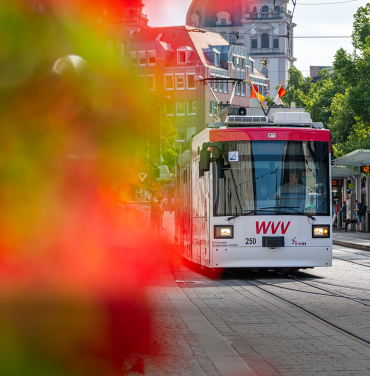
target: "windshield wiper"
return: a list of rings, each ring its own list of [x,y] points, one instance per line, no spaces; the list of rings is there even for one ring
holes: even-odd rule
[[[308,217],[316,221],[316,218],[309,214],[308,214],[296,209],[296,207],[292,207],[281,206],[277,207],[266,207],[262,209],[289,209],[294,211],[295,212]]]
[[[262,208],[264,209],[252,210],[248,210],[247,212],[239,214],[237,214],[233,216],[227,218],[228,221],[235,218],[242,216],[246,216],[252,214],[254,214],[258,212],[276,212],[273,210],[264,210],[267,209],[271,209],[269,208]]]

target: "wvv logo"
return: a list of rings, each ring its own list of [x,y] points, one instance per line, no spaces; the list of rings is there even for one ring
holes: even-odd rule
[[[259,234],[262,232],[263,234],[267,234],[271,225],[271,230],[272,234],[276,234],[279,228],[280,228],[282,234],[285,234],[288,229],[291,222],[289,221],[284,227],[284,222],[280,222],[280,220],[275,226],[275,222],[269,222],[268,221],[267,226],[265,221],[263,221],[260,226],[259,222],[256,222],[256,233]]]

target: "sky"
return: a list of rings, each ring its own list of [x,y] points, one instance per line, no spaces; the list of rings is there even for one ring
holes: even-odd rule
[[[351,36],[352,32],[353,16],[357,9],[361,6],[365,6],[370,0],[296,0],[296,6],[293,19],[293,22],[297,24],[295,28],[295,36]],[[309,75],[309,66],[331,66],[336,52],[341,47],[351,53],[354,51],[351,42],[351,38],[342,38],[338,39],[330,38],[309,39],[303,38],[296,38],[294,41],[294,56],[297,60],[294,65],[306,76]],[[144,9],[144,13],[148,15],[150,26],[172,26],[185,24],[186,13],[192,0],[143,0],[145,5]],[[292,0],[288,9],[293,10]]]

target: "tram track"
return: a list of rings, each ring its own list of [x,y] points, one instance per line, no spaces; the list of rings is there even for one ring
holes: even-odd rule
[[[361,331],[361,327],[356,326],[352,331],[352,323],[341,325],[333,321],[337,319],[336,316],[326,317],[329,314],[320,312],[320,304],[314,308],[306,307],[304,303],[297,302],[297,294],[294,298],[284,295],[283,290],[287,290],[298,293],[316,295],[321,301],[320,296],[324,299],[331,298],[345,299],[349,301],[362,306],[366,312],[370,307],[370,299],[365,298],[366,293],[370,292],[370,289],[347,285],[322,281],[308,281],[303,279],[299,276],[289,273],[288,274],[275,272],[279,279],[279,283],[273,283],[269,282],[264,278],[247,278],[242,278],[245,276],[238,276],[230,274],[232,277],[217,279],[217,282],[225,285],[225,287],[231,287],[236,292],[243,294],[234,287],[241,286],[249,286],[259,291],[253,294],[263,299],[262,292],[275,298],[300,310],[322,324],[349,338],[370,349],[370,336],[364,335]],[[346,292],[333,291],[330,286],[334,288],[347,289],[358,292],[360,296],[354,296],[350,291]],[[209,282],[201,281],[190,281],[196,284],[201,284],[204,286],[215,281],[211,279]],[[285,282],[295,282],[294,288],[280,285]],[[359,267],[364,266],[363,270],[367,273],[366,269],[370,266],[352,263]],[[312,291],[301,289],[297,286],[297,283],[310,289]],[[338,258],[341,261],[350,263],[350,261]],[[189,282],[184,278],[181,282],[185,283]],[[358,254],[361,256],[367,257],[366,255]],[[231,282],[231,284],[227,283],[227,280]],[[270,276],[275,275],[271,272]],[[191,287],[191,283],[187,286]],[[365,296],[361,296],[362,292]],[[349,250],[348,253],[353,253]],[[277,289],[274,291],[270,290]]]
[[[336,324],[319,314],[287,298],[282,296],[278,293],[270,291],[263,286],[269,286],[280,289],[285,289],[289,290],[308,294],[312,294],[312,292],[278,286],[274,284],[268,283],[266,281],[257,279],[253,281],[249,279],[242,279],[241,281],[250,285],[261,291],[270,295],[303,311],[308,314],[312,317],[334,329],[340,333],[344,334],[364,345],[370,349],[370,340],[360,336]],[[295,276],[283,275],[279,273],[279,275],[291,281],[299,282],[304,284],[312,288],[315,288],[327,292],[327,294],[319,293],[313,294],[317,295],[335,297],[348,299],[365,306],[370,307],[370,305],[360,301],[355,298],[346,296],[343,294],[335,293],[332,291],[313,285],[301,280]]]

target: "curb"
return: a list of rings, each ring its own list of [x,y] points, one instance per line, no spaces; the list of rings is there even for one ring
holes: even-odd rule
[[[204,353],[209,359],[219,374],[223,376],[257,376],[248,365],[232,347],[216,330],[192,302],[188,298],[174,280],[170,267],[170,260],[171,254],[160,260],[159,271],[159,279],[171,303],[175,308],[179,315],[186,325],[189,331],[202,349]]]
[[[370,246],[355,243],[351,243],[343,241],[333,240],[333,244],[336,245],[344,246],[346,247],[353,248],[366,251],[370,251]]]

